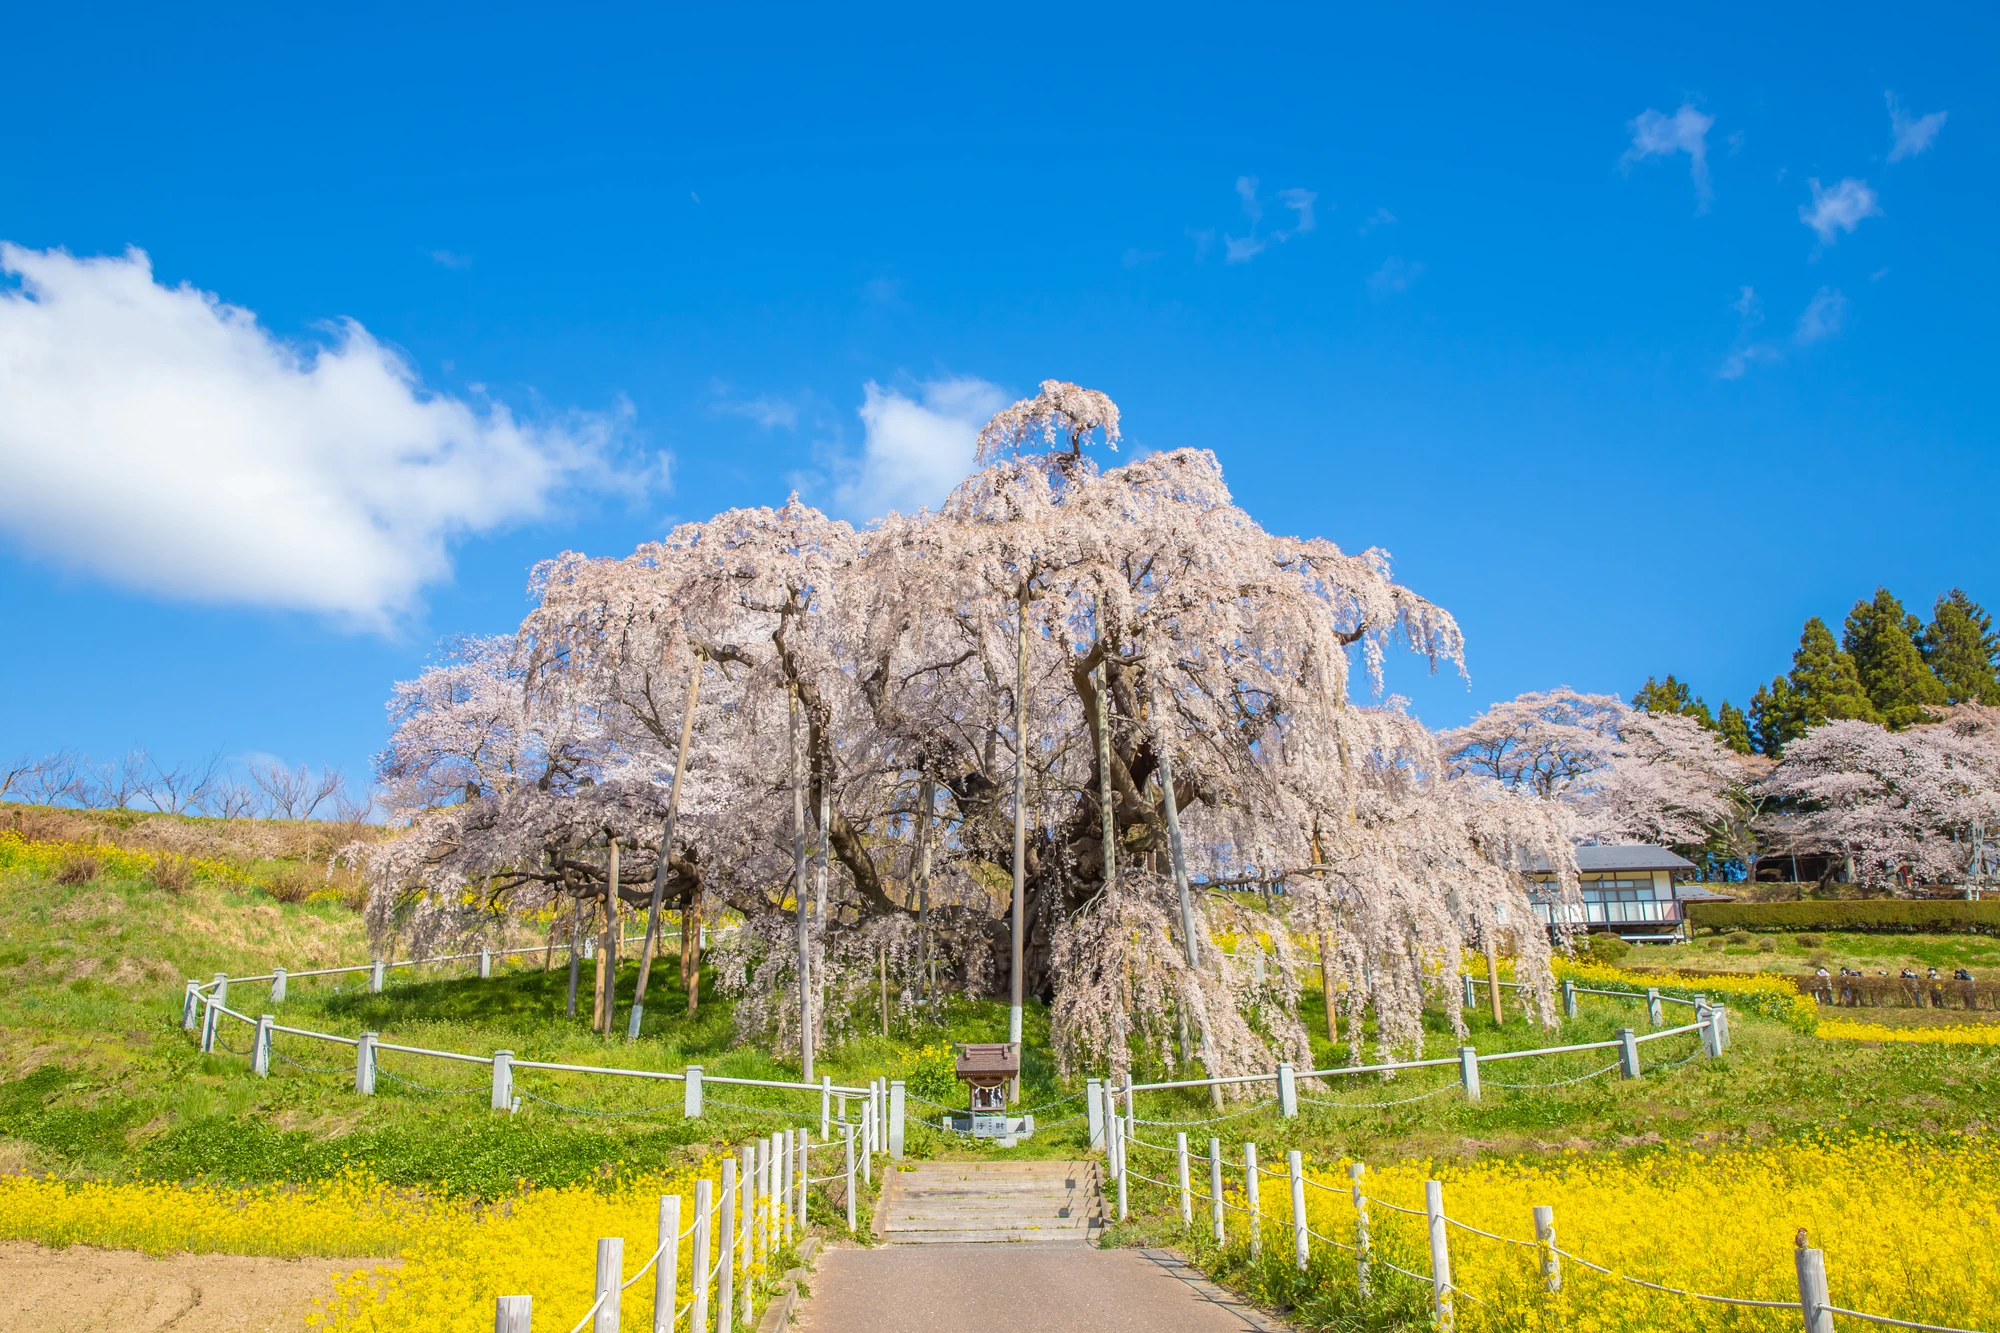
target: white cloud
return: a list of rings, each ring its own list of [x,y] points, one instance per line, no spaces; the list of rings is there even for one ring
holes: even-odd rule
[[[1811,299],[1799,318],[1794,333],[1794,341],[1801,345],[1808,345],[1830,338],[1839,332],[1844,324],[1848,303],[1845,297],[1838,289],[1822,286]]]
[[[1809,178],[1809,184],[1813,197],[1812,204],[1799,207],[1800,220],[1814,230],[1823,245],[1834,245],[1841,230],[1851,234],[1865,218],[1882,215],[1875,192],[1863,181],[1850,178],[1844,179],[1831,189],[1824,189],[1817,178]]]
[[[1365,235],[1376,227],[1395,224],[1398,220],[1395,215],[1385,208],[1378,208],[1358,227],[1358,234]]]
[[[1253,237],[1240,238],[1232,236],[1225,236],[1225,263],[1230,264],[1246,263],[1265,250],[1269,244],[1264,239]]]
[[[1931,146],[1946,121],[1948,113],[1941,111],[1914,118],[1901,106],[1893,92],[1887,92],[1885,96],[1890,115],[1894,142],[1887,160],[1892,163],[1921,154]]]
[[[616,418],[579,414],[560,426],[523,423],[498,403],[473,404],[424,389],[409,363],[350,319],[328,326],[323,344],[291,345],[258,326],[254,314],[185,284],[171,289],[156,282],[144,252],[82,259],[0,243],[0,272],[18,277],[18,287],[0,286],[0,527],[31,551],[141,591],[201,601],[306,610],[379,630],[414,608],[421,587],[450,577],[449,539],[542,516],[554,495],[573,483],[604,480]]]
[[[1750,333],[1764,321],[1762,304],[1752,286],[1741,286],[1737,299],[1729,306],[1739,317],[1737,344],[1731,351],[1718,371],[1719,378],[1734,380],[1743,376],[1753,365],[1780,362],[1784,359],[1781,351],[1769,342],[1749,342]]]
[[[935,506],[972,471],[977,432],[1009,399],[997,386],[974,376],[922,382],[913,398],[896,389],[886,389],[871,380],[864,387],[864,402],[858,410],[865,432],[861,456],[839,469],[846,474],[834,490],[835,508],[861,519],[878,517],[892,509],[908,513],[923,505]]]
[[[453,270],[462,271],[471,267],[472,261],[470,256],[457,253],[439,248],[430,252],[430,257],[435,263]]]
[[[1379,299],[1384,299],[1407,290],[1424,272],[1426,266],[1420,262],[1406,260],[1399,256],[1391,256],[1368,279],[1367,288],[1371,295]]]
[[[1314,209],[1317,193],[1299,188],[1287,188],[1278,192],[1281,204],[1297,213],[1295,225],[1287,231],[1279,233],[1281,239],[1287,239],[1291,236],[1314,231],[1316,224]]]
[[[1195,261],[1200,264],[1214,244],[1215,232],[1214,228],[1198,229],[1190,227],[1185,229],[1186,235],[1195,243]]]
[[[1256,234],[1264,212],[1258,197],[1259,182],[1255,177],[1239,176],[1234,187],[1242,201],[1242,211],[1250,223],[1250,235],[1241,238],[1224,234],[1226,264],[1246,263],[1269,248],[1272,242],[1282,242],[1316,229],[1316,193],[1302,188],[1286,188],[1278,192],[1280,204],[1296,213],[1294,225],[1262,237]]]
[[[1714,118],[1702,113],[1690,103],[1685,103],[1671,116],[1649,109],[1627,124],[1633,136],[1631,145],[1621,159],[1621,165],[1628,170],[1632,164],[1653,156],[1672,156],[1683,151],[1690,156],[1692,176],[1700,209],[1705,211],[1712,196],[1710,180],[1706,159],[1706,133],[1714,123]]]

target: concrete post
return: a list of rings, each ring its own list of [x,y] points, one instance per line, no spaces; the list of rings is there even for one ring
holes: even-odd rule
[[[1730,1036],[1726,1006],[1718,1005],[1711,1010],[1716,1036],[1718,1053],[1726,1052],[1730,1042]]]
[[[511,1111],[513,1097],[511,1065],[513,1054],[509,1049],[494,1052],[492,1067],[490,1109],[496,1111]]]
[[[715,1324],[716,1333],[730,1333],[735,1309],[736,1209],[737,1193],[736,1162],[733,1156],[726,1156],[721,1163],[720,1234],[721,1253]]]
[[[1574,1019],[1577,1015],[1577,990],[1574,981],[1565,979],[1562,984],[1562,996],[1565,1018]]]
[[[261,1078],[268,1076],[270,1063],[273,1016],[266,1014],[259,1017],[254,1035],[251,1058],[253,1075]]]
[[[796,1204],[800,1241],[806,1237],[809,1223],[810,1131],[801,1128],[794,1131],[797,1138]]]
[[[1541,1268],[1544,1290],[1552,1295],[1561,1289],[1560,1261],[1557,1253],[1552,1206],[1533,1206],[1532,1211],[1535,1234],[1541,1255]]]
[[[1109,1124],[1110,1138],[1117,1183],[1118,1221],[1123,1222],[1128,1218],[1128,1182],[1124,1168],[1124,1157],[1125,1147],[1121,1121],[1114,1117]]]
[[[1123,1132],[1126,1141],[1134,1136],[1136,1128],[1135,1093],[1129,1076],[1124,1090],[1125,1110],[1125,1123]]]
[[[1651,1027],[1656,1029],[1663,1026],[1662,1003],[1658,987],[1649,987],[1646,992],[1649,1021]]]
[[[900,1079],[890,1081],[889,1096],[888,1152],[892,1160],[902,1160],[904,1155],[905,1121],[905,1081]]]
[[[846,1224],[850,1234],[856,1230],[857,1218],[854,1125],[843,1123],[846,1217]]]
[[[1356,1244],[1357,1288],[1360,1299],[1365,1303],[1370,1295],[1370,1271],[1372,1244],[1368,1202],[1362,1186],[1362,1180],[1366,1170],[1365,1163],[1350,1163],[1347,1169],[1351,1184],[1351,1194],[1356,1213]]]
[[[1297,1102],[1296,1079],[1292,1065],[1288,1062],[1282,1062],[1278,1065],[1277,1080],[1280,1116],[1288,1118],[1298,1115]]]
[[[1101,1079],[1089,1078],[1086,1082],[1085,1094],[1089,1148],[1094,1151],[1103,1149],[1105,1145],[1104,1110],[1102,1103],[1103,1085]]]
[[[695,1185],[695,1216],[693,1220],[691,1267],[692,1304],[688,1326],[690,1330],[706,1330],[710,1300],[708,1274],[710,1263],[712,1239],[710,1212],[713,1205],[714,1182],[700,1178]],[[615,1322],[603,1333],[618,1333]]]
[[[1799,1248],[1794,1251],[1801,1313],[1803,1317],[1805,1333],[1835,1333],[1833,1316],[1830,1310],[1830,1298],[1823,1251],[1818,1249]]]
[[[595,956],[595,939],[593,935],[585,934],[583,941],[583,951],[582,956],[584,961],[593,961]]]
[[[1478,1066],[1478,1053],[1475,1048],[1468,1046],[1459,1048],[1462,1083],[1467,1101],[1477,1102],[1481,1096]]]
[[[820,1130],[820,1137],[822,1142],[830,1141],[832,1098],[830,1075],[823,1075],[821,1085]]]
[[[770,1190],[771,1139],[767,1136],[755,1143],[754,1205],[755,1232],[754,1237],[754,1253],[760,1259],[770,1252],[769,1196]]]
[[[1256,1143],[1246,1140],[1244,1147],[1244,1163],[1246,1187],[1246,1208],[1250,1216],[1249,1250],[1253,1259],[1261,1256],[1261,1235],[1262,1223],[1260,1194],[1261,1176],[1258,1161]]]
[[[1710,1058],[1714,1058],[1719,1055],[1713,1018],[1713,1012],[1705,1004],[1697,1009],[1697,1022],[1701,1025],[1698,1032],[1704,1055]]]
[[[481,980],[490,979],[492,957],[490,948],[482,946],[479,952],[478,965],[478,975]]]
[[[532,1333],[532,1297],[528,1295],[497,1296],[496,1306],[495,1333]]]
[[[1640,1054],[1634,1030],[1627,1028],[1618,1029],[1618,1039],[1621,1043],[1620,1052],[1621,1076],[1628,1079],[1640,1078],[1641,1073]]]
[[[198,981],[189,978],[185,986],[182,1025],[183,1031],[194,1031],[199,1024],[202,1005]]]
[[[1307,1270],[1309,1254],[1301,1151],[1291,1150],[1287,1155],[1290,1190],[1295,1262],[1299,1271],[1303,1272]]]
[[[674,1314],[677,1310],[678,1270],[678,1239],[680,1234],[681,1198],[676,1194],[659,1197],[657,1243],[663,1248],[655,1268],[653,1333],[670,1333]]]
[[[702,1068],[698,1065],[691,1065],[685,1070],[684,1081],[684,1117],[689,1118],[703,1118],[703,1106]]]
[[[1476,1007],[1476,998],[1475,979],[1470,975],[1465,973],[1462,977],[1462,1008],[1469,1010]]]
[[[360,1095],[373,1095],[375,1089],[376,1059],[375,1045],[378,1034],[364,1031],[360,1036],[357,1046],[355,1089]]]
[[[219,1005],[211,991],[205,998],[200,1044],[201,1051],[206,1054],[213,1052],[216,1039],[216,1032],[219,1022]]]
[[[221,1006],[226,1005],[227,999],[229,977],[223,973],[217,973],[214,978],[211,993],[216,1005]]]
[[[1444,1215],[1441,1181],[1431,1180],[1425,1184],[1425,1210],[1427,1215],[1434,1309],[1434,1327],[1441,1333],[1450,1333],[1454,1325],[1453,1292],[1448,1245],[1447,1226]]]
[[[752,1146],[747,1144],[742,1147],[742,1162],[738,1183],[738,1226],[740,1234],[738,1252],[742,1275],[740,1290],[740,1317],[746,1330],[752,1327],[753,1285],[749,1271],[755,1260],[753,1241],[753,1225],[756,1208],[754,1182],[756,1155]]]
[[[774,1184],[774,1205],[778,1213],[780,1246],[787,1247],[792,1243],[794,1213],[792,1202],[792,1194],[794,1142],[790,1131],[777,1131],[777,1151],[775,1159],[778,1177]]]
[[[1221,1146],[1219,1138],[1210,1137],[1208,1150],[1211,1209],[1214,1239],[1218,1245],[1224,1244],[1226,1235]]]
[[[376,959],[372,961],[370,976],[369,987],[369,993],[381,993],[384,987],[385,965],[384,960]]]
[[[600,1238],[597,1243],[594,1296],[602,1298],[591,1324],[592,1333],[619,1333],[623,1238]]]
[[[285,1002],[287,995],[287,988],[288,976],[285,968],[277,968],[274,972],[270,995],[270,1002],[277,1004]]]

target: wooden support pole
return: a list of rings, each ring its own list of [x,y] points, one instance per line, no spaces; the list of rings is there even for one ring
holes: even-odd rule
[[[670,1333],[677,1308],[679,1244],[682,1199],[678,1194],[660,1196],[659,1202],[657,1243],[662,1247],[660,1258],[655,1268],[653,1333]]]
[[[623,1238],[600,1238],[597,1243],[594,1294],[599,1301],[591,1327],[593,1333],[620,1333],[620,1304],[623,1258]]]
[[[528,1295],[498,1296],[496,1302],[495,1333],[532,1333],[532,1297]]]

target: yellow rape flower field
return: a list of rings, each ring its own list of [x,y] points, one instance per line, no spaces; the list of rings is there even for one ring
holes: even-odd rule
[[[1842,1019],[1821,1019],[1816,1032],[1820,1038],[1832,1040],[1927,1043],[1966,1045],[2000,1045],[2000,1024],[1982,1025],[1948,1025],[1904,1028]]]
[[[1534,1205],[1552,1205],[1558,1248],[1622,1275],[1702,1293],[1791,1303],[1784,1310],[1731,1307],[1648,1290],[1561,1259],[1561,1293],[1545,1293],[1535,1246],[1503,1243],[1454,1226],[1447,1229],[1460,1330],[1566,1329],[1578,1333],[1705,1333],[1709,1330],[1795,1330],[1800,1326],[1793,1244],[1800,1227],[1825,1254],[1832,1304],[1894,1318],[1970,1328],[1990,1327],[2000,1304],[2000,1144],[1976,1138],[1937,1148],[1864,1135],[1710,1154],[1678,1148],[1620,1160],[1572,1155],[1545,1161],[1405,1162],[1368,1170],[1364,1183],[1371,1198],[1422,1212],[1426,1179],[1441,1180],[1446,1215],[1493,1234],[1532,1242]],[[1307,1173],[1321,1188],[1307,1189],[1309,1227],[1336,1242],[1354,1243],[1356,1215],[1344,1162]],[[1378,1258],[1421,1274],[1429,1271],[1425,1221],[1375,1204],[1370,1216]],[[1263,1188],[1267,1243],[1289,1254],[1288,1215],[1281,1179]],[[1352,1256],[1314,1242],[1329,1281],[1353,1282]],[[1398,1281],[1377,1268],[1377,1281]]]
[[[488,1205],[391,1189],[359,1173],[318,1184],[241,1189],[196,1185],[69,1183],[16,1176],[0,1176],[0,1236],[58,1246],[81,1244],[148,1251],[266,1255],[401,1258],[399,1267],[361,1266],[343,1275],[307,1324],[321,1333],[489,1333],[496,1295],[532,1294],[537,1326],[566,1327],[591,1306],[596,1240],[622,1236],[628,1277],[640,1270],[656,1247],[660,1196],[682,1194],[683,1230],[693,1215],[694,1171],[667,1176],[642,1176],[602,1187],[528,1188]],[[653,1281],[649,1274],[623,1293],[621,1328],[651,1330]],[[691,1296],[692,1240],[684,1237],[679,1248],[680,1301]]]

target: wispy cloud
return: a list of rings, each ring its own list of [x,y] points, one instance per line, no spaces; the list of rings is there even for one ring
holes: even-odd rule
[[[1853,233],[1865,218],[1883,215],[1875,192],[1862,180],[1846,178],[1830,189],[1823,188],[1818,178],[1809,178],[1809,185],[1812,192],[1812,202],[1799,208],[1800,220],[1816,232],[1822,245],[1831,246],[1837,241],[1839,232]]]
[[[1425,272],[1425,265],[1420,262],[1407,260],[1399,256],[1391,256],[1367,280],[1367,291],[1377,299],[1386,299],[1407,290]]]
[[[1377,227],[1395,224],[1398,220],[1395,215],[1386,208],[1377,208],[1357,229],[1358,234],[1365,235]]]
[[[1009,400],[997,386],[975,376],[927,381],[917,386],[913,395],[869,381],[864,387],[864,402],[858,410],[865,430],[861,456],[836,462],[835,508],[860,520],[878,517],[893,509],[908,512],[922,505],[937,505],[972,469],[978,429]]]
[[[1316,230],[1316,193],[1302,188],[1286,188],[1278,192],[1279,204],[1295,213],[1293,225],[1260,237],[1257,231],[1263,217],[1258,178],[1240,175],[1234,187],[1242,201],[1242,212],[1250,224],[1249,235],[1242,237],[1224,234],[1225,264],[1246,263],[1276,244]]]
[[[1892,163],[1921,154],[1930,148],[1946,121],[1948,113],[1943,110],[1918,117],[1913,116],[1902,107],[1893,92],[1886,92],[1885,97],[1890,116],[1894,143],[1887,160]]]
[[[743,417],[768,430],[780,428],[790,430],[796,427],[799,417],[798,405],[785,397],[773,394],[764,394],[742,400],[731,396],[730,386],[720,381],[712,381],[711,386],[712,401],[709,406],[711,411],[718,414]]]
[[[1714,123],[1714,118],[1701,112],[1691,103],[1685,103],[1671,116],[1649,108],[1627,124],[1633,140],[1619,162],[1627,172],[1633,164],[1655,156],[1669,157],[1684,152],[1691,158],[1691,175],[1696,191],[1699,211],[1706,211],[1713,196],[1707,162],[1706,134]]]
[[[1136,248],[1128,248],[1123,254],[1121,262],[1124,268],[1132,269],[1154,261],[1162,257],[1163,251],[1147,251]]]
[[[472,257],[442,249],[429,251],[429,257],[436,263],[449,269],[460,271],[467,269],[472,265]]]
[[[1216,233],[1214,228],[1196,228],[1190,227],[1185,229],[1186,236],[1194,242],[1196,263],[1202,263],[1213,246]]]
[[[1811,299],[1799,318],[1793,336],[1794,343],[1804,346],[1823,341],[1839,333],[1844,325],[1848,305],[1847,298],[1837,289],[1823,285]]]

